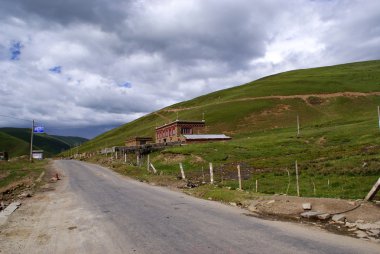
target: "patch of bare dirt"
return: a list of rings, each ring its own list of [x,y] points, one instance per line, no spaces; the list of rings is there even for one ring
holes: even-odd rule
[[[328,102],[328,100],[324,98],[315,96],[311,96],[307,98],[306,101],[308,104],[313,106],[316,105],[321,105],[327,102]]]
[[[191,156],[194,162],[199,163],[205,163],[206,162],[202,157],[195,155],[193,155]]]
[[[180,154],[164,153],[166,154],[161,154],[155,158],[159,161],[163,161],[165,163],[179,163],[184,161],[186,157],[185,155]]]
[[[276,105],[273,109],[267,110],[265,110],[260,113],[261,116],[273,115],[277,115],[281,114],[286,111],[289,111],[291,107],[290,105],[283,104],[280,104]]]
[[[50,162],[45,170],[38,179],[28,178],[13,182],[5,187],[0,188],[0,200],[5,206],[16,200],[22,200],[29,197],[33,196],[35,192],[46,191],[51,190],[50,187],[46,187],[46,183],[52,180],[52,178],[57,177],[57,172]]]
[[[371,92],[367,93],[355,92],[337,92],[339,93],[321,94],[315,94],[293,95],[284,96],[278,95],[271,96],[255,97],[250,97],[237,99],[229,100],[207,104],[202,105],[198,106],[179,108],[173,108],[167,109],[164,111],[169,112],[174,112],[190,110],[207,106],[226,103],[242,101],[258,100],[269,99],[278,99],[282,100],[287,99],[301,99],[305,101],[305,102],[309,104],[308,100],[310,97],[319,98],[318,100],[339,97],[363,97],[376,95],[380,95],[380,92]]]
[[[325,137],[323,136],[319,138],[316,143],[319,145],[324,145],[327,141]]]

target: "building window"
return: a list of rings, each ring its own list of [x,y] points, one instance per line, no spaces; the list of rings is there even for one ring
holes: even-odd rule
[[[192,134],[192,129],[190,128],[182,128],[181,130],[181,134]]]

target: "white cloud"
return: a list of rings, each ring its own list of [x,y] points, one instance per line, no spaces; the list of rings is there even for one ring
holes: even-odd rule
[[[378,46],[380,39],[380,3],[376,1],[324,1],[251,1],[247,0],[205,1],[149,0],[129,1],[119,0],[110,2],[105,0],[87,1],[61,1],[35,0],[32,4],[29,0],[12,1],[3,1],[0,17],[2,28],[0,35],[0,92],[1,109],[4,114],[30,119],[35,118],[53,127],[63,125],[68,128],[92,126],[98,126],[98,131],[130,121],[149,112],[180,101],[189,99],[206,93],[244,83],[263,76],[290,69],[303,68],[379,58]],[[11,61],[9,48],[12,42],[21,42],[22,46],[18,61]],[[14,125],[18,123],[7,119],[0,119],[0,125]],[[60,66],[61,73],[48,70]]]

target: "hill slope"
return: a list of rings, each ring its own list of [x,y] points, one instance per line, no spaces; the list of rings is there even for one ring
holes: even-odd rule
[[[292,71],[271,76],[240,86],[212,93],[162,109],[103,134],[81,147],[81,151],[98,149],[105,146],[122,145],[127,137],[139,135],[154,135],[154,127],[176,119],[177,112],[181,120],[200,120],[204,111],[208,133],[225,133],[233,137],[232,141],[221,143],[195,144],[170,148],[150,155],[150,161],[160,172],[160,176],[151,176],[139,167],[129,166],[121,161],[100,156],[90,158],[95,162],[100,162],[123,173],[136,176],[141,180],[154,179],[164,179],[163,186],[179,176],[178,162],[182,162],[188,180],[200,184],[207,178],[208,161],[214,164],[214,181],[219,187],[238,188],[236,164],[241,164],[242,189],[257,193],[256,187],[258,182],[258,192],[271,194],[276,193],[296,194],[295,160],[300,174],[300,191],[302,196],[351,198],[363,198],[380,176],[380,133],[377,112],[377,107],[380,103],[380,60],[327,67]],[[236,195],[231,193],[227,194],[216,188],[203,186],[198,188],[201,196],[218,200],[228,200],[225,195]],[[136,157],[130,156],[127,160],[131,165],[136,165]],[[300,135],[297,135],[297,114],[300,120]]]
[[[177,112],[180,119],[193,120],[201,120],[203,111],[206,115],[207,133],[217,133],[222,132],[237,137],[246,136],[253,132],[278,128],[295,127],[296,114],[300,115],[302,126],[323,125],[342,122],[373,120],[372,126],[376,127],[374,113],[379,102],[380,86],[380,61],[368,61],[334,66],[292,71],[266,77],[244,85],[208,94],[191,100],[176,104],[143,117],[105,133],[88,142],[82,149],[86,150],[115,145],[123,145],[125,139],[132,136],[143,135],[154,136],[154,127],[176,119]]]
[[[14,156],[18,156],[28,154],[29,152],[30,147],[29,143],[12,136],[0,131],[0,151],[7,151],[12,157]]]
[[[179,119],[188,120],[200,120],[204,111],[208,133],[223,133],[233,136],[233,141],[218,143],[196,144],[170,148],[151,154],[150,160],[160,172],[164,179],[176,179],[179,173],[178,162],[182,162],[188,180],[200,183],[207,176],[204,170],[208,168],[208,162],[213,162],[215,171],[214,178],[220,187],[237,188],[236,164],[240,164],[243,178],[243,189],[254,191],[258,180],[259,192],[297,194],[295,186],[295,160],[300,171],[300,189],[303,196],[339,197],[344,198],[363,198],[380,175],[380,133],[377,112],[377,107],[380,103],[380,60],[304,70],[292,71],[271,76],[240,86],[212,93],[159,110],[101,135],[83,145],[79,151],[95,150],[106,146],[123,145],[125,139],[132,136],[143,135],[154,136],[154,127],[173,120],[179,115]],[[145,181],[148,176],[140,168],[131,166],[99,156],[91,160],[105,161],[106,165],[113,168],[119,168],[119,172],[132,172]],[[204,190],[203,196],[222,200],[220,189]],[[300,120],[300,135],[297,135],[297,114]],[[136,164],[134,155],[127,159],[132,164]]]
[[[62,141],[72,147],[78,146],[79,145],[88,141],[88,139],[80,137],[68,136],[50,135],[49,136]]]
[[[29,154],[30,144],[30,129],[24,128],[0,128],[0,150],[8,151],[11,157]],[[40,149],[45,151],[45,156],[51,156],[59,153],[70,148],[70,147],[80,143],[86,141],[87,139],[75,137],[51,136],[47,134],[34,134],[33,149]]]

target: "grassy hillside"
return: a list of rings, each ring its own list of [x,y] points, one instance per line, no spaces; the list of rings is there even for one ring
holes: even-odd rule
[[[258,132],[281,128],[294,128],[297,114],[299,114],[303,128],[310,126],[327,126],[338,125],[353,122],[374,121],[369,125],[376,128],[376,107],[379,102],[379,95],[369,93],[380,92],[380,61],[369,61],[335,66],[291,71],[271,76],[243,85],[205,95],[191,100],[176,104],[148,115],[98,136],[82,147],[83,150],[92,150],[107,146],[124,144],[124,140],[132,136],[143,135],[154,136],[154,127],[175,119],[178,111],[179,119],[194,120],[201,120],[203,111],[205,115],[208,133],[217,133],[221,132],[231,135],[235,138],[245,137]],[[366,96],[355,96],[357,93],[367,93]],[[347,92],[353,93],[344,96]]]
[[[29,154],[30,144],[30,129],[24,128],[0,128],[0,150],[4,151],[8,151],[10,156],[12,157]],[[73,146],[81,141],[87,140],[82,138],[73,137],[51,136],[47,134],[34,134],[33,148],[37,150],[41,149],[45,151],[45,156],[51,156],[66,150]]]
[[[301,194],[308,196],[318,196],[362,198],[380,175],[380,133],[377,115],[377,107],[380,103],[380,60],[327,67],[292,71],[263,78],[241,86],[219,91],[167,107],[105,133],[81,146],[80,151],[92,151],[108,146],[123,145],[126,138],[133,136],[154,136],[154,127],[176,119],[177,112],[181,120],[200,120],[204,111],[208,133],[224,133],[233,137],[233,141],[221,143],[198,144],[172,148],[151,155],[151,161],[165,175],[178,175],[178,161],[183,163],[187,173],[198,179],[202,174],[201,168],[208,169],[208,162],[213,162],[217,171],[216,178],[223,184],[236,189],[236,164],[241,164],[244,177],[243,189],[254,189],[256,179],[259,181],[259,191],[267,193],[284,193],[295,194],[294,165],[297,159],[301,175]],[[297,114],[299,116],[301,129],[298,137],[296,125]],[[289,171],[292,181],[288,176]]]
[[[72,147],[74,147],[84,143],[87,141],[88,141],[88,139],[80,137],[68,136],[50,135],[49,136],[62,141]]]
[[[259,192],[296,194],[295,173],[295,161],[297,161],[300,174],[300,190],[302,196],[314,196],[352,198],[363,198],[380,175],[380,132],[377,114],[377,107],[380,103],[380,60],[327,67],[292,71],[271,76],[240,86],[212,93],[162,109],[103,134],[83,145],[79,151],[95,150],[106,146],[123,145],[125,139],[132,136],[145,135],[154,136],[154,127],[176,119],[177,112],[181,120],[200,120],[204,111],[208,133],[224,133],[233,137],[232,141],[220,143],[196,144],[170,148],[150,155],[150,160],[160,172],[160,177],[166,176],[172,179],[179,175],[178,163],[182,162],[189,180],[199,182],[208,178],[208,162],[214,163],[214,178],[219,187],[238,188],[236,165],[240,163],[243,177],[243,189],[255,191],[257,180]],[[140,179],[151,179],[144,170],[112,161],[111,167],[128,174],[131,172]],[[224,200],[214,195],[225,195],[212,189],[204,191],[203,196]],[[300,120],[300,135],[297,135],[297,114]],[[135,164],[135,159],[132,155],[128,161]],[[101,161],[108,158],[97,158]]]
[[[3,132],[0,132],[0,151],[7,151],[11,157],[19,156],[30,153],[29,152],[30,147],[29,143],[9,135]]]

